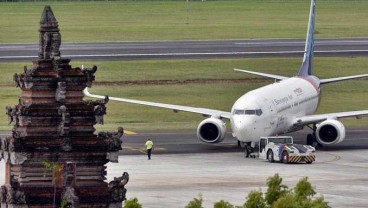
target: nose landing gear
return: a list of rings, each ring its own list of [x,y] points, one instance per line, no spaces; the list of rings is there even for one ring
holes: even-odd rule
[[[253,142],[244,142],[238,141],[238,146],[243,148],[245,149],[244,154],[246,158],[249,158],[254,151],[255,143]]]

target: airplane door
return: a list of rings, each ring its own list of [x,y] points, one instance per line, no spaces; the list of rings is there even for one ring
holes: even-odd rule
[[[261,137],[259,144],[259,158],[264,159],[266,159],[266,152],[265,148],[267,143],[266,144],[266,139],[262,138]]]

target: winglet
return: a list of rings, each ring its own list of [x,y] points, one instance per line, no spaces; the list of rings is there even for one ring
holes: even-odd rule
[[[307,76],[312,75],[313,54],[314,52],[314,36],[315,16],[315,0],[311,0],[310,12],[309,19],[307,34],[305,46],[305,48],[303,60],[301,67],[298,73],[298,76]]]

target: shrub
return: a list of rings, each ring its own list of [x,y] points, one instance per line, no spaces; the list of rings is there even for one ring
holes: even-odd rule
[[[139,203],[137,198],[133,198],[126,200],[124,203],[124,208],[142,208],[142,205]]]
[[[217,201],[214,205],[214,208],[234,208],[234,206],[228,202],[227,202],[223,200],[222,200],[218,202]]]
[[[198,198],[194,198],[193,200],[189,202],[187,206],[184,208],[203,208],[202,205],[203,199],[201,194],[199,194]]]

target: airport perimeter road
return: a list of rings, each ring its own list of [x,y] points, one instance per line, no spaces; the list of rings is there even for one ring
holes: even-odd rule
[[[124,60],[157,59],[190,58],[241,57],[301,57],[304,50],[304,44],[305,40],[299,39],[258,39],[254,40],[230,40],[208,41],[174,41],[152,42],[128,42],[84,43],[62,43],[60,50],[63,58],[72,58],[74,61],[79,60]],[[350,39],[323,39],[315,41],[315,56],[368,56],[368,38]],[[2,44],[0,47],[0,62],[9,61],[30,61],[36,58],[38,51],[38,44]]]

